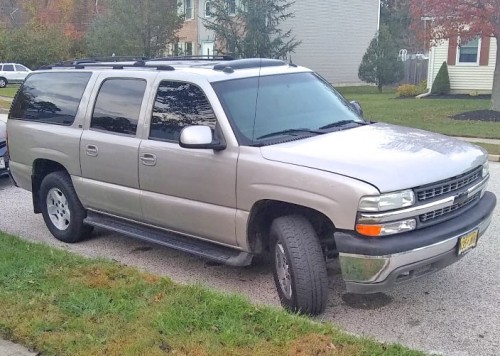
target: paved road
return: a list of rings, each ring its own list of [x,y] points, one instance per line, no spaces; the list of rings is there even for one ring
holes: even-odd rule
[[[352,333],[373,337],[381,341],[398,342],[414,348],[456,356],[475,355],[500,355],[500,240],[500,213],[497,209],[490,229],[481,240],[479,246],[460,262],[427,278],[386,293],[363,298],[347,295],[339,274],[338,265],[330,268],[331,287],[328,310],[319,319],[329,321]],[[32,241],[42,242],[87,256],[102,256],[158,274],[168,276],[181,283],[200,283],[222,291],[242,293],[254,302],[278,305],[269,264],[264,259],[249,268],[232,268],[224,266],[217,266],[173,250],[147,244],[103,231],[97,231],[92,239],[75,245],[65,245],[52,238],[46,228],[40,215],[33,215],[30,193],[11,186],[8,180],[0,178],[0,229]],[[489,188],[500,197],[500,164],[491,164],[492,177]]]

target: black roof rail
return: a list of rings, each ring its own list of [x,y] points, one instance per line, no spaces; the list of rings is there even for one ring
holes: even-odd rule
[[[160,61],[195,61],[199,60],[214,61],[233,61],[234,59],[232,56],[228,55],[215,56],[207,55],[197,55],[193,56],[171,56],[148,59],[147,61],[149,62]]]
[[[97,68],[101,68],[106,67],[114,69],[135,68],[148,68],[166,71],[174,71],[175,69],[174,67],[167,65],[155,65],[147,64],[143,61],[138,61],[133,63],[118,63],[120,62],[112,63],[95,62],[89,63],[83,63],[71,65],[61,65],[55,64],[53,65],[40,67],[39,70],[49,70],[57,68],[72,68],[76,69]]]
[[[137,61],[142,61],[150,59],[148,57],[140,56],[105,56],[99,57],[101,56],[97,56],[95,57],[76,59],[67,62],[71,62],[76,65],[77,64],[87,63],[106,62],[114,62]]]
[[[259,58],[250,58],[248,59],[242,59],[234,60],[229,63],[224,63],[216,64],[213,68],[213,70],[222,71],[229,73],[233,72],[234,70],[255,68],[266,67],[284,66],[287,65],[284,61],[275,59]]]
[[[37,69],[51,69],[51,67],[72,67],[77,65],[104,62],[112,62],[143,61],[148,60],[148,57],[138,56],[105,56],[101,57],[97,57],[81,58],[61,61],[56,63],[44,65]]]

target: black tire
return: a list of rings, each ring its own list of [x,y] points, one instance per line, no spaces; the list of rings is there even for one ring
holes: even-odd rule
[[[310,222],[303,216],[291,215],[277,218],[272,223],[270,232],[271,244],[271,254],[273,261],[273,273],[276,286],[282,304],[288,311],[312,315],[320,314],[325,310],[328,298],[328,283],[325,259],[316,233]],[[284,288],[280,279],[278,270],[279,259],[276,250],[284,250],[289,274],[290,288]],[[288,294],[284,289],[289,290]]]
[[[7,79],[2,77],[0,77],[0,88],[4,88],[7,87],[8,83]]]
[[[83,223],[86,216],[86,212],[79,199],[74,188],[70,176],[65,172],[59,171],[48,174],[42,181],[39,193],[40,195],[40,202],[42,209],[42,214],[45,222],[49,230],[56,239],[68,243],[73,243],[78,242],[88,237],[93,228]],[[67,203],[63,205],[58,205],[57,209],[57,214],[52,214],[53,218],[58,219],[58,214],[63,212],[66,214],[69,210],[69,219],[60,219],[65,221],[64,228],[57,227],[49,214],[48,193],[61,192]]]

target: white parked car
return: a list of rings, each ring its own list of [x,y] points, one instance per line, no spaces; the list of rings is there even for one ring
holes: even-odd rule
[[[23,65],[15,63],[0,63],[0,88],[4,88],[10,83],[22,83],[31,71],[31,70]]]

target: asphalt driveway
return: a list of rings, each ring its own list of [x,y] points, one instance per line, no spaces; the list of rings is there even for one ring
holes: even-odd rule
[[[500,355],[500,240],[500,213],[497,207],[491,227],[480,241],[479,246],[461,261],[431,276],[383,294],[362,297],[346,294],[338,266],[334,265],[330,268],[331,289],[328,309],[319,319],[329,321],[352,333],[373,337],[381,341],[398,342],[417,349],[449,355]],[[30,193],[11,186],[8,179],[0,178],[0,230],[23,237],[28,240],[45,243],[87,256],[108,258],[165,276],[182,283],[200,283],[221,291],[242,293],[254,302],[279,305],[269,263],[262,259],[247,268],[234,268],[216,265],[176,251],[140,242],[101,230],[97,231],[90,240],[74,245],[66,245],[55,240],[46,229],[41,216],[33,214]],[[500,164],[491,164],[490,190],[500,196]]]

